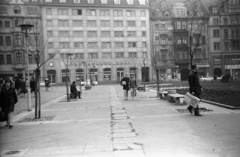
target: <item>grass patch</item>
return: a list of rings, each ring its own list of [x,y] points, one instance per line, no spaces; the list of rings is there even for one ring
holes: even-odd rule
[[[222,82],[218,80],[215,80],[211,81],[200,81],[201,86],[204,88],[203,93],[202,91],[201,98],[203,99],[220,103],[231,106],[236,107],[240,107],[240,81],[231,81],[227,83],[222,83]],[[188,85],[188,81],[169,81],[167,82],[161,82],[161,84],[165,84],[165,83],[169,84],[173,84],[174,87],[190,86]],[[184,94],[190,90],[188,89],[181,89],[176,91],[179,92],[177,93]],[[154,87],[155,88],[156,88],[155,84]]]

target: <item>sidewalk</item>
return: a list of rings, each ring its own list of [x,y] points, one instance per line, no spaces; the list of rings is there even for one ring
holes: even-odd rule
[[[156,91],[148,90],[145,92],[138,92],[136,99],[134,100],[123,101],[123,91],[121,86],[117,85],[98,85],[89,90],[83,91],[82,98],[76,101],[66,102],[66,98],[60,97],[44,105],[42,109],[42,117],[41,121],[33,121],[34,112],[28,112],[22,113],[14,117],[14,129],[10,129],[0,126],[0,143],[1,157],[17,156],[20,157],[112,157],[181,157],[238,157],[240,153],[240,111],[222,108],[205,103],[201,103],[200,106],[213,110],[209,112],[204,112],[202,117],[195,117],[186,112],[180,113],[175,109],[185,109],[187,106],[177,106],[164,100],[156,99]]]

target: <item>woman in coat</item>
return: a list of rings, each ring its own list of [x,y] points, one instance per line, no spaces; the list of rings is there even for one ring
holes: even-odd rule
[[[12,119],[11,114],[14,110],[14,106],[18,101],[16,93],[14,88],[11,87],[11,83],[10,81],[6,81],[5,85],[1,91],[0,96],[0,102],[2,111],[7,115],[7,122],[6,126],[10,128],[10,130],[13,126],[12,123]]]
[[[122,78],[121,83],[121,84],[123,87],[124,93],[124,97],[125,99],[123,100],[128,100],[128,92],[130,88],[129,86],[130,84],[130,79],[126,73],[124,78]]]

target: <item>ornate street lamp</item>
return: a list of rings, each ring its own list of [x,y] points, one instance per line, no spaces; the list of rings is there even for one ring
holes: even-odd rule
[[[67,64],[66,73],[66,81],[65,79],[66,83],[66,87],[67,97],[67,102],[70,102],[69,89],[68,85],[69,79],[68,81],[69,68],[68,70],[69,62],[69,56],[71,60],[71,58],[72,54],[67,54],[67,62],[66,66]]]
[[[28,88],[27,86],[28,98],[28,111],[31,111],[31,98],[30,87],[30,83],[29,68],[29,58],[28,49],[27,45],[28,45],[27,43],[28,39],[27,41],[28,35],[28,31],[30,31],[33,26],[34,25],[28,24],[24,24],[20,25],[22,32],[25,33],[25,40],[26,44],[25,42],[26,47],[25,45],[27,57],[27,72],[28,78],[27,76],[28,82],[27,81]],[[37,110],[37,107],[35,107],[35,110]]]
[[[143,71],[144,69],[143,74],[144,88],[144,93],[145,91],[145,85],[146,79],[145,81],[146,77],[145,75],[146,73],[146,68],[145,70],[146,67],[145,66],[147,62],[146,63],[146,59],[143,59],[144,68]]]

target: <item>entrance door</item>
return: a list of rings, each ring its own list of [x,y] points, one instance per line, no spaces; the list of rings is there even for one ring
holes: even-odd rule
[[[52,83],[56,83],[56,70],[48,70],[47,72],[47,76],[51,84]]]
[[[122,68],[118,68],[117,71],[117,80],[119,83],[124,76],[124,69]]]

